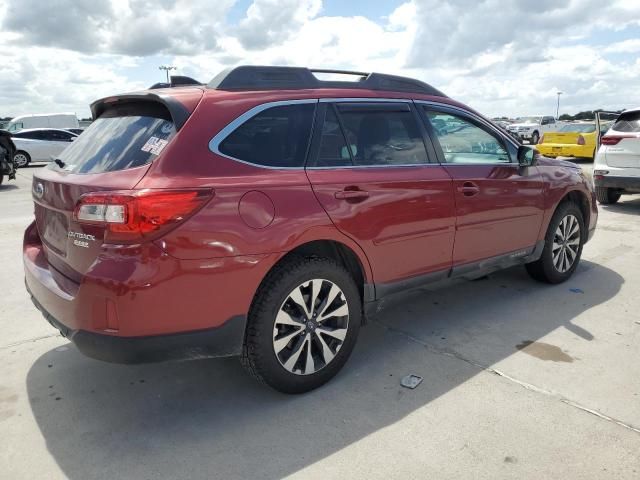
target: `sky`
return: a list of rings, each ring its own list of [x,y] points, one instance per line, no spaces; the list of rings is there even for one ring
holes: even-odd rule
[[[207,82],[225,67],[243,64],[290,65],[371,71],[411,76],[422,80],[489,116],[556,115],[557,91],[562,91],[560,114],[600,108],[615,110],[640,106],[640,0],[384,0],[47,0],[1,0],[0,5],[0,117],[31,113],[74,111],[80,117],[90,117],[89,104],[100,97],[142,89],[165,79],[159,65],[176,65],[176,72]]]

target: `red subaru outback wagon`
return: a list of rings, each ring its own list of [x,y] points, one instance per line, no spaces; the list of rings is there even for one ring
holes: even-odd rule
[[[313,390],[334,376],[347,361],[366,313],[383,296],[428,283],[456,277],[474,278],[501,268],[523,263],[535,279],[558,284],[573,275],[584,244],[594,233],[598,213],[591,185],[576,165],[541,157],[477,113],[421,81],[396,76],[287,67],[242,66],[221,73],[208,84],[164,88],[103,98],[92,104],[94,123],[49,166],[33,177],[34,220],[24,235],[24,260],[27,288],[46,319],[88,356],[112,362],[132,363],[160,360],[239,355],[249,372],[275,389],[292,393]],[[355,81],[320,80],[318,73],[354,74]]]

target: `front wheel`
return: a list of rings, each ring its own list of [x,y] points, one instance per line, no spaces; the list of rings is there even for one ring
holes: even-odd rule
[[[535,279],[542,282],[554,284],[563,282],[570,278],[576,269],[580,259],[585,238],[586,238],[583,215],[579,207],[575,203],[567,202],[559,206],[551,220],[545,238],[545,245],[541,257],[536,261],[526,265],[527,272]]]
[[[257,379],[277,390],[286,393],[303,393],[319,387],[336,375],[346,362],[355,344],[362,317],[362,308],[359,290],[349,271],[331,259],[294,257],[285,260],[270,273],[258,290],[249,314],[242,359],[243,366]]]
[[[537,145],[540,137],[539,138],[539,134],[536,130],[536,132],[534,132],[531,138],[531,144],[533,145]]]

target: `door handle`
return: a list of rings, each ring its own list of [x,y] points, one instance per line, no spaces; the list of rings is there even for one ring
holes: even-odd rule
[[[369,192],[362,190],[348,190],[346,189],[341,191],[335,192],[334,196],[337,199],[342,199],[350,201],[361,201],[369,197]]]
[[[475,183],[471,182],[464,182],[461,186],[457,188],[458,192],[462,193],[465,196],[473,196],[479,193],[480,189]]]

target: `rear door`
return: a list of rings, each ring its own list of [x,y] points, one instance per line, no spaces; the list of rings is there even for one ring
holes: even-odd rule
[[[440,160],[453,181],[457,219],[457,227],[453,257],[453,265],[461,265],[507,254],[524,256],[532,251],[540,229],[544,210],[543,183],[542,177],[536,167],[521,168],[516,160],[517,148],[488,123],[459,109],[430,105],[421,105],[423,118],[434,139]]]
[[[79,198],[85,193],[109,190],[133,189],[146,173],[149,167],[176,134],[176,129],[170,113],[160,104],[149,102],[125,102],[106,109],[87,129],[82,136],[73,142],[67,143],[68,147],[58,155],[63,165],[52,164],[34,175],[33,188],[36,222],[49,263],[68,277],[77,280],[89,269],[100,252],[104,236],[103,226],[74,223],[73,212]]]
[[[47,153],[47,147],[46,134],[41,130],[32,130],[34,131],[20,132],[15,136],[20,139],[19,143],[20,147],[17,149],[26,151],[29,155],[32,161],[37,162],[45,160]]]
[[[451,265],[455,216],[451,178],[443,168],[435,162],[435,152],[430,144],[425,145],[419,120],[411,102],[386,102],[365,100],[357,102],[349,101],[321,102],[318,112],[320,128],[315,129],[311,158],[307,168],[307,174],[318,199],[338,229],[360,244],[369,259],[377,285],[426,274],[446,274]]]
[[[73,135],[69,133],[51,129],[53,130],[44,130],[40,131],[42,136],[41,151],[41,158],[45,161],[49,161],[58,157],[64,149],[68,147],[72,141],[71,138]]]

